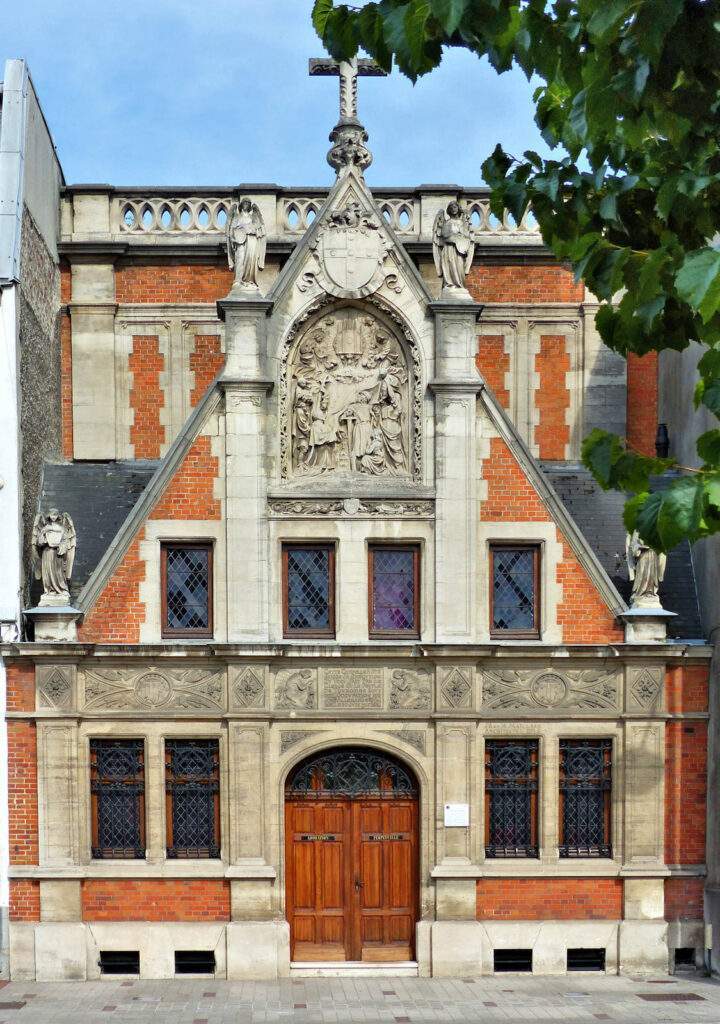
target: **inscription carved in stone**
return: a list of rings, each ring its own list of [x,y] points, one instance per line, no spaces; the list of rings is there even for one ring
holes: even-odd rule
[[[410,374],[403,349],[396,337],[374,316],[354,308],[342,308],[323,317],[305,331],[294,350],[288,372],[289,401],[288,406],[291,474],[297,476],[318,476],[332,472],[353,475],[407,477],[410,471]]]
[[[618,673],[592,669],[560,671],[545,669],[541,670],[496,670],[483,672],[482,708],[491,711],[526,711],[533,713],[563,709],[594,711],[617,708],[618,695]]]
[[[264,693],[263,670],[246,667],[235,681],[232,687],[232,692],[236,705],[247,708],[256,708],[264,706]]]
[[[330,709],[342,708],[353,709],[367,709],[382,708],[384,701],[383,669],[379,668],[333,668],[322,670],[322,707]]]
[[[390,709],[410,709],[414,710],[429,709],[432,703],[431,688],[431,676],[428,671],[401,669],[391,671]]]
[[[302,669],[298,670],[289,670],[278,673],[275,690],[276,707],[283,709],[314,709],[317,705],[316,695],[317,687],[317,671],[313,669]]]
[[[446,706],[453,708],[470,708],[472,701],[472,689],[469,670],[457,668],[453,668],[445,677],[441,685],[441,695]]]
[[[188,710],[203,709],[222,710],[223,702],[222,672],[199,669],[96,669],[85,673],[85,708],[90,709],[121,710]]]

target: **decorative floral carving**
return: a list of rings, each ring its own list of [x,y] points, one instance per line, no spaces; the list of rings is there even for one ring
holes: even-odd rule
[[[457,668],[453,668],[445,678],[441,686],[441,693],[448,707],[457,708],[470,708],[472,688],[468,671]]]
[[[156,710],[188,710],[203,709],[222,710],[223,700],[222,673],[198,669],[177,670],[173,669],[99,669],[86,672],[85,685],[85,708],[90,709],[119,710],[147,709]]]
[[[426,751],[426,733],[420,730],[403,729],[401,730],[384,730],[384,733],[412,746],[424,755]]]
[[[285,499],[269,499],[268,505],[270,514],[280,516],[334,516],[432,518],[434,515],[434,500],[403,501],[405,500],[371,501],[350,498],[341,500]]]
[[[61,668],[54,668],[46,677],[41,679],[38,686],[41,706],[62,709],[68,708],[70,702],[72,686],[71,681],[67,674]]]
[[[283,477],[321,475],[333,472],[366,476],[409,476],[418,481],[422,479],[422,453],[421,430],[423,392],[420,354],[412,334],[400,318],[375,299],[365,300],[397,325],[404,336],[412,362],[412,372],[394,330],[386,329],[383,319],[351,305],[331,310],[327,299],[321,299],[312,304],[293,326],[285,341],[279,384],[281,473]]]
[[[315,670],[309,669],[301,669],[282,672],[278,674],[275,692],[276,706],[281,709],[314,709],[317,703],[316,696],[317,683]]]
[[[250,708],[262,707],[264,703],[264,684],[261,678],[253,668],[248,667],[243,670],[233,686],[233,693],[236,704],[241,707]]]
[[[292,731],[282,731],[280,735],[280,753],[283,754],[294,746],[310,737],[314,733],[310,730],[294,730]]]
[[[414,710],[427,709],[431,707],[431,688],[429,672],[404,669],[397,669],[392,671],[390,697],[390,709],[410,709]]]
[[[652,708],[656,702],[659,693],[661,689],[661,681],[657,672],[646,668],[632,671],[634,676],[630,685],[630,694],[638,708],[645,710]]]
[[[533,713],[544,710],[567,709],[592,711],[616,708],[618,693],[618,673],[592,669],[559,671],[544,669],[542,670],[496,670],[483,672],[482,705],[484,709],[492,711],[527,711]]]

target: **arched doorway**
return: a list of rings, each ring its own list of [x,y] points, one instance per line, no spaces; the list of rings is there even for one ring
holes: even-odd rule
[[[315,754],[299,763],[288,776],[285,789],[286,867],[286,905],[291,937],[292,961],[346,961],[391,962],[413,960],[418,904],[418,784],[409,767],[381,751],[358,747],[345,747]]]

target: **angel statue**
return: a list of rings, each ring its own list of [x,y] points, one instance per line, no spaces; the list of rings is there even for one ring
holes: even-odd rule
[[[53,508],[44,516],[41,512],[35,517],[31,543],[32,547],[35,579],[42,579],[43,593],[39,605],[58,605],[70,603],[68,582],[71,578],[76,546],[76,535],[72,520],[69,515]]]
[[[660,607],[660,601],[658,593],[659,584],[663,580],[666,566],[666,555],[656,551],[640,538],[636,530],[632,535],[628,535],[626,541],[626,555],[629,577],[633,584],[631,596],[631,607]]]
[[[246,197],[233,204],[226,228],[226,239],[229,268],[236,270],[234,286],[245,290],[258,290],[257,274],[258,269],[263,269],[265,264],[266,242],[266,233],[264,223],[258,206]]]
[[[451,201],[445,210],[440,210],[435,218],[433,230],[433,254],[436,271],[443,283],[443,289],[465,291],[465,278],[472,264],[475,245],[472,235],[469,217],[457,201]]]

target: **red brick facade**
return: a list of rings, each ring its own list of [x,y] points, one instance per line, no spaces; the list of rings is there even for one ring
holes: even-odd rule
[[[7,722],[8,742],[8,808],[9,830],[9,858],[11,864],[38,864],[38,798],[37,775],[37,739],[35,722],[13,719]]]
[[[189,365],[194,374],[194,385],[190,397],[190,404],[194,407],[199,402],[222,367],[224,362],[224,356],[221,350],[221,340],[219,334],[211,335],[195,335],[194,351],[189,355]]]
[[[213,486],[219,472],[219,461],[211,452],[211,440],[209,436],[200,435],[191,446],[180,467],[149,517],[151,519],[210,520],[219,520],[221,512],[220,501],[213,495]]]
[[[708,699],[709,669],[707,665],[681,665],[667,669],[665,684],[666,688],[666,703],[667,711],[671,713],[688,712],[704,712],[708,710]]]
[[[120,303],[214,303],[228,294],[234,278],[225,261],[189,264],[179,259],[170,258],[160,261],[121,263],[116,267],[115,279],[116,301]]]
[[[630,447],[647,456],[655,456],[655,441],[658,423],[658,353],[652,352],[640,357],[630,352],[627,361],[627,440]]]
[[[40,885],[38,881],[22,879],[11,879],[9,883],[9,917],[11,921],[32,922],[40,922]]]
[[[478,353],[476,357],[477,367],[488,387],[494,392],[495,396],[502,407],[507,410],[510,404],[510,395],[506,387],[506,376],[510,368],[510,358],[505,350],[504,337],[500,335],[480,335],[478,339]]]
[[[130,440],[133,445],[135,459],[159,459],[161,452],[161,446],[166,440],[165,429],[160,420],[160,411],[165,404],[164,395],[160,385],[160,375],[165,367],[165,357],[160,351],[158,336],[132,336],[132,348],[128,363],[133,382],[130,392],[130,407],[133,413],[133,422],[130,428]]]
[[[617,920],[622,918],[623,884],[621,880],[610,878],[504,878],[500,879],[482,879],[477,881],[477,919],[482,920],[516,921],[535,920]]]
[[[31,711],[35,709],[35,665],[23,663],[8,664],[6,668],[6,698],[8,711]]]
[[[539,265],[527,265],[521,264],[501,265],[487,264],[473,267],[467,277],[467,287],[475,301],[485,303],[581,303],[584,298],[584,284],[574,282],[572,271],[555,263]]]
[[[82,909],[82,920],[87,922],[104,921],[172,921],[225,922],[230,920],[230,883],[222,879],[129,880],[125,879],[83,880],[81,893]]]
[[[563,642],[572,643],[622,642],[624,634],[577,559],[561,532],[557,529],[557,539],[563,546],[563,558],[557,568],[556,578],[563,588],[561,601],[558,608],[558,622],[562,629]],[[551,522],[550,514],[502,438],[492,438],[490,444],[490,454],[483,464],[483,476],[488,486],[487,497],[481,508],[482,522]]]
[[[665,858],[667,864],[701,864],[705,862],[707,741],[707,722],[687,719],[666,722],[665,791]]]
[[[704,878],[667,878],[664,883],[665,905],[665,920],[670,921],[703,920],[704,890]]]
[[[570,359],[567,349],[567,342],[564,335],[542,335],[540,339],[540,349],[535,358],[535,371],[539,378],[539,386],[535,394],[535,402],[539,420],[535,428],[535,439],[540,459],[561,460],[566,459],[566,447],[570,439],[570,430],[566,415],[570,406],[570,397],[567,384],[567,373],[570,368]]]

